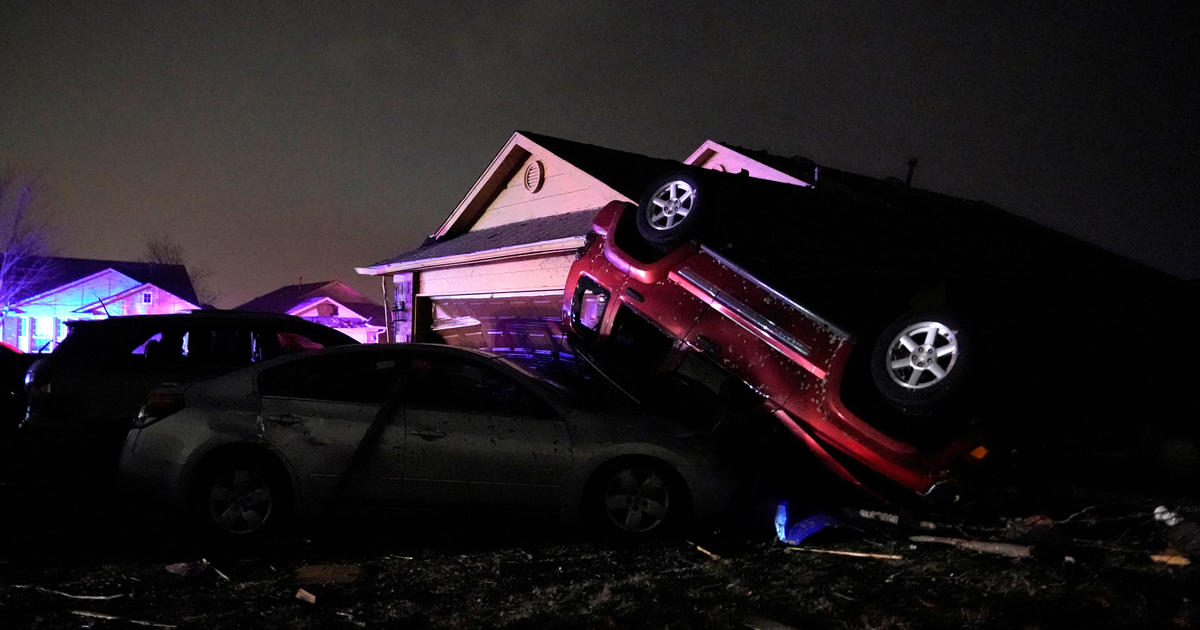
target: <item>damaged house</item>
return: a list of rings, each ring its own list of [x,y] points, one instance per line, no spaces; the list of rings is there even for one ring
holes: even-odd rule
[[[387,325],[394,341],[440,341],[453,345],[485,349],[512,355],[552,355],[564,350],[560,319],[561,299],[569,268],[582,248],[598,210],[612,200],[636,202],[647,186],[663,173],[687,164],[803,186],[812,181],[812,162],[783,158],[707,140],[682,162],[653,157],[522,131],[515,132],[446,220],[419,247],[356,270],[360,273],[384,278]]]

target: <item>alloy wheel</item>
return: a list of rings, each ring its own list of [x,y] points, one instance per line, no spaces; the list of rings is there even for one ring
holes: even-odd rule
[[[920,390],[934,386],[944,381],[956,365],[959,355],[959,345],[954,331],[945,324],[934,321],[922,321],[906,326],[889,343],[885,363],[888,375],[895,384],[907,390]]]
[[[652,228],[662,231],[667,231],[675,228],[685,220],[695,205],[696,196],[694,188],[687,182],[680,180],[673,180],[658,188],[651,197],[645,210],[647,222]]]
[[[611,477],[605,488],[603,497],[605,513],[612,524],[620,531],[627,534],[645,534],[662,526],[668,519],[671,508],[671,491],[668,483],[658,472],[648,467],[634,466],[625,468]]]
[[[266,527],[271,518],[275,508],[274,494],[270,481],[261,471],[244,467],[233,468],[214,478],[208,494],[207,506],[211,520],[221,531],[235,535],[243,535],[255,533]]]

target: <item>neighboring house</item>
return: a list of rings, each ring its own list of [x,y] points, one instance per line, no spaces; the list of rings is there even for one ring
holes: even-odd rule
[[[26,352],[49,352],[67,333],[65,322],[84,319],[102,319],[110,316],[173,313],[201,308],[184,265],[53,257],[37,257],[29,260],[4,281],[7,286],[0,326],[0,339]]]
[[[328,281],[285,286],[238,306],[235,310],[289,314],[337,329],[363,343],[378,343],[384,331],[384,309],[378,303],[339,281]]]
[[[396,341],[432,340],[511,353],[552,354],[563,350],[559,317],[567,272],[590,232],[591,220],[602,206],[615,199],[636,202],[656,178],[685,164],[726,171],[798,185],[813,184],[816,170],[811,160],[782,158],[707,140],[682,163],[521,131],[516,132],[445,221],[421,246],[360,269],[358,273],[384,277],[388,324]]]

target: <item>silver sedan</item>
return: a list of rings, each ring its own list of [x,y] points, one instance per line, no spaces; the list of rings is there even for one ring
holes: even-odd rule
[[[577,387],[566,388],[494,355],[450,346],[399,344],[339,347],[281,358],[183,389],[165,389],[152,393],[126,440],[119,468],[127,482],[194,514],[209,528],[232,537],[258,534],[294,517],[312,516],[349,506],[372,509],[482,510],[486,512],[553,513],[572,521],[582,517],[624,536],[642,536],[667,531],[695,519],[710,521],[728,510],[735,484],[710,436],[647,413],[597,373],[577,373]]]

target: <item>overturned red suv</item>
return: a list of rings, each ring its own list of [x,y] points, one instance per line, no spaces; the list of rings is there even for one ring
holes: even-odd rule
[[[999,448],[1027,447],[1067,466],[1081,443],[1092,452],[1120,451],[1124,456],[1195,477],[1196,364],[1195,287],[994,207],[830,169],[814,169],[816,185],[802,187],[686,167],[662,177],[647,189],[639,205],[611,202],[595,217],[591,242],[569,273],[563,307],[564,322],[577,349],[631,382],[653,383],[664,373],[691,380],[718,394],[740,388],[742,400],[774,417],[836,474],[873,494],[958,498],[963,471]]]

